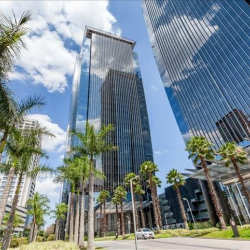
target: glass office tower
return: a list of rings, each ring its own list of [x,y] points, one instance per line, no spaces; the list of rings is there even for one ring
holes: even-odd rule
[[[250,138],[250,126],[249,122],[250,108],[250,8],[249,1],[241,0],[177,0],[143,0],[143,11],[155,58],[165,89],[180,130],[185,140],[193,136],[204,136],[218,147],[223,143],[230,141],[234,141],[242,145],[247,145],[245,138]]]
[[[123,185],[124,178],[127,173],[133,172],[139,174],[140,165],[145,161],[153,161],[153,157],[148,117],[144,92],[138,61],[137,55],[133,50],[136,42],[124,38],[86,26],[85,33],[80,55],[77,57],[73,81],[69,125],[69,129],[75,129],[84,132],[87,121],[94,126],[97,131],[104,125],[113,124],[115,128],[109,141],[119,148],[116,152],[106,153],[95,160],[95,167],[103,172],[106,177],[105,182],[99,181],[95,182],[96,192],[104,188],[112,193],[116,186]],[[68,137],[68,143],[67,150],[69,150],[72,144],[77,144],[77,139]]]

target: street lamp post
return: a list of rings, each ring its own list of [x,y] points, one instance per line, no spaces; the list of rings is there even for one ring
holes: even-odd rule
[[[130,184],[131,196],[132,200],[133,216],[134,229],[135,237],[135,249],[137,250],[137,244],[136,229],[136,224],[135,211],[134,196],[133,191],[133,187],[132,180],[136,178],[139,178],[139,176],[135,176],[135,177],[130,179]]]
[[[165,214],[165,218],[166,228],[167,230],[167,214]]]
[[[130,235],[130,227],[131,223],[130,225],[130,220],[129,216],[125,216],[128,218],[128,230]]]
[[[185,198],[182,199],[186,201],[187,201],[189,209],[190,209],[191,214],[193,222],[194,222],[197,233],[198,235],[199,233],[199,232],[197,228],[196,222],[195,222],[193,214],[188,200]]]

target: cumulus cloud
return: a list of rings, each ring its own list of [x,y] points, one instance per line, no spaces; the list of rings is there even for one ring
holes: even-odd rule
[[[42,142],[42,148],[47,151],[52,152],[63,152],[65,151],[66,135],[66,131],[63,130],[58,124],[54,123],[48,115],[38,114],[31,114],[27,116],[29,117],[27,118],[38,120],[41,125],[47,127],[50,131],[51,133],[55,135],[55,137],[53,138],[44,138]]]
[[[52,2],[48,1],[1,1],[1,11],[7,15],[12,16],[12,10],[19,19],[23,11],[31,10],[33,19],[29,24],[31,31],[29,35],[24,39],[28,49],[16,64],[23,69],[22,74],[26,77],[21,77],[20,72],[10,75],[11,79],[24,80],[30,80],[35,84],[41,84],[51,92],[58,91],[63,92],[67,85],[67,76],[72,75],[74,66],[76,52],[69,48],[68,44],[75,44],[80,45],[82,41],[84,29],[86,25],[117,34],[121,33],[120,29],[114,26],[116,21],[113,15],[109,12],[108,8],[109,0],[104,0],[100,1],[69,1],[65,2],[61,1]]]
[[[54,183],[52,178],[48,178],[44,179],[41,179],[36,181],[36,191],[40,194],[42,194],[48,196],[48,198],[57,198],[59,199],[60,194],[60,190],[61,184],[59,183]]]

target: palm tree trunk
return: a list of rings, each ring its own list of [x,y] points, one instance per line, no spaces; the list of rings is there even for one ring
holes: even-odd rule
[[[106,203],[104,200],[103,207],[104,207],[103,212],[103,237],[107,236],[106,235],[106,231],[107,227],[106,222]]]
[[[157,187],[155,183],[154,186],[154,195],[156,198],[156,205],[157,211],[158,223],[161,231],[162,227],[162,221],[160,208],[158,195],[157,194]]]
[[[12,225],[13,227],[14,218],[17,205],[18,201],[18,197],[20,190],[21,183],[23,175],[22,171],[19,176],[18,183],[15,193],[14,198],[12,204],[10,215],[6,229],[4,235],[2,243],[2,250],[7,250],[9,247],[11,239]]]
[[[80,205],[79,192],[78,192],[76,200],[77,205],[76,206],[76,213],[75,220],[74,237],[74,241],[77,246],[79,242],[79,223],[80,215],[79,213]]]
[[[32,222],[30,233],[29,238],[29,243],[31,243],[33,241],[34,233],[35,217],[33,217]]]
[[[155,219],[156,226],[157,230],[158,235],[159,234],[161,233],[159,223],[158,215],[158,211],[156,202],[155,191],[155,186],[152,180],[152,175],[150,172],[149,177],[149,181],[151,190],[151,194],[152,198],[153,208]]]
[[[1,140],[0,145],[0,164],[2,160],[2,154],[4,150],[5,146],[8,136],[8,130],[5,130],[5,131]]]
[[[177,186],[176,191],[178,200],[180,208],[182,218],[185,225],[185,228],[188,229],[189,229],[188,222],[187,224],[187,219],[184,208],[180,192],[179,188]]]
[[[123,203],[122,198],[121,200],[121,204],[120,202],[121,208],[121,233],[124,238],[125,235],[125,231],[124,218]]]
[[[81,205],[80,221],[80,225],[79,246],[81,248],[85,247],[84,236],[85,238],[85,194],[84,187],[82,187]],[[84,185],[83,183],[82,185]]]
[[[208,170],[206,162],[203,156],[200,156],[201,161],[208,185],[210,195],[215,208],[216,213],[219,219],[221,225],[221,229],[227,229],[226,226],[223,216],[223,213],[221,207],[219,203],[219,200],[215,191],[215,189],[211,178]]]
[[[135,209],[135,213],[136,225],[136,229],[140,228],[139,227],[139,224],[138,211],[136,197],[136,195],[134,191],[134,185],[133,187],[133,195],[134,193],[133,197]]]
[[[100,224],[99,233],[99,237],[102,237],[103,235],[103,213],[102,208],[103,204],[101,202],[100,204]]]
[[[12,167],[9,172],[7,181],[3,191],[3,193],[0,200],[0,226],[2,223],[2,221],[5,211],[8,199],[8,197],[11,186],[15,172],[15,167]]]
[[[93,250],[95,249],[94,238],[94,184],[93,165],[93,159],[91,156],[90,164],[91,164],[90,168],[89,179],[89,194],[88,219],[88,243],[87,250]]]
[[[55,235],[55,240],[57,241],[59,237],[58,238],[59,234],[59,224],[60,220],[58,218],[56,221]]]
[[[34,231],[34,235],[33,242],[36,242],[38,233],[38,226],[39,225],[35,224]]]
[[[119,230],[120,232],[119,227],[119,214],[118,209],[118,205],[116,202],[115,206],[116,204],[116,209],[117,223],[117,233],[119,236]]]
[[[74,205],[75,195],[74,190],[72,190],[71,195],[70,210],[70,234],[69,241],[72,241],[73,243],[74,233]]]
[[[143,209],[143,204],[142,195],[139,196],[140,204],[140,209],[141,215],[142,227],[145,228],[146,227],[144,214]]]
[[[233,164],[234,167],[239,179],[240,183],[241,183],[243,192],[249,203],[250,205],[250,194],[246,186],[245,185],[244,180],[240,172],[240,170],[236,161],[233,157],[231,160]]]

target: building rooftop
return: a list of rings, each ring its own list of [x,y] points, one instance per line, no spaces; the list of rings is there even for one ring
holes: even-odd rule
[[[101,35],[107,37],[123,42],[130,44],[132,46],[132,50],[133,49],[136,43],[135,41],[125,38],[115,35],[111,33],[102,31],[98,29],[87,26],[85,28],[85,37],[87,38],[91,38],[93,33]]]

